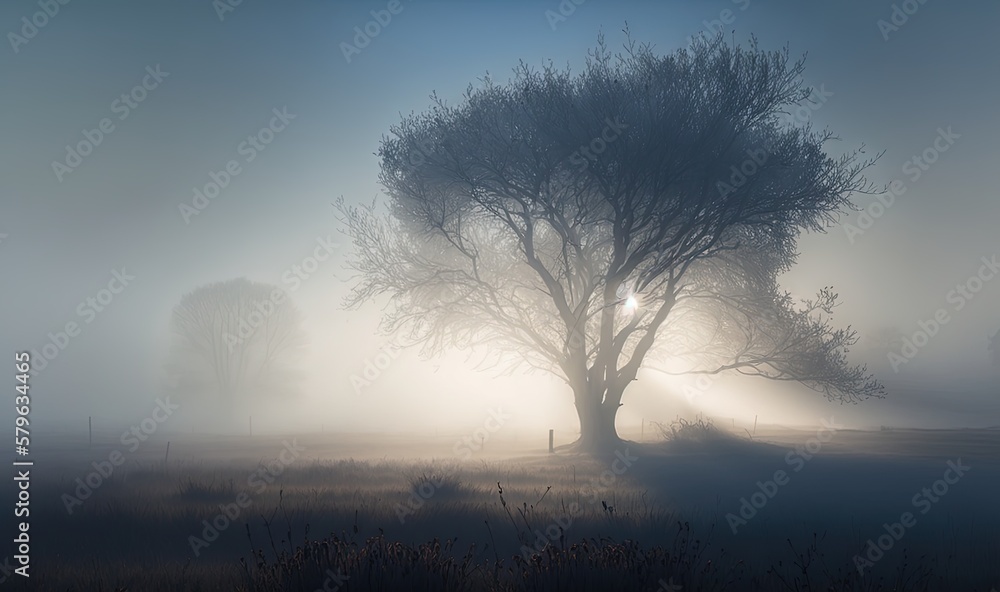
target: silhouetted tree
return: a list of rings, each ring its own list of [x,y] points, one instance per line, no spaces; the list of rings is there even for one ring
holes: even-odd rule
[[[174,341],[168,367],[176,383],[191,387],[210,387],[227,402],[232,402],[236,396],[249,390],[282,386],[279,379],[288,376],[283,373],[290,365],[298,348],[305,343],[301,314],[285,292],[276,286],[239,278],[205,285],[184,296],[174,309],[170,324]]]
[[[487,345],[488,360],[554,371],[572,388],[581,428],[580,449],[599,450],[619,443],[614,421],[625,391],[649,355],[673,356],[674,372],[733,372],[803,383],[833,399],[853,402],[885,392],[864,366],[851,366],[845,354],[858,338],[852,329],[833,329],[828,320],[838,296],[829,288],[798,306],[776,280],[796,260],[796,237],[804,230],[819,231],[836,220],[854,192],[878,193],[861,174],[875,159],[862,160],[863,147],[835,159],[824,153],[832,134],[788,125],[783,110],[805,100],[812,90],[801,85],[802,61],[790,63],[788,53],[730,46],[719,37],[663,57],[630,41],[621,55],[610,55],[602,38],[579,75],[549,66],[537,71],[521,63],[509,84],[497,84],[487,76],[478,88],[470,86],[459,105],[451,107],[434,96],[431,110],[405,117],[380,144],[381,180],[388,194],[388,214],[380,213],[376,204],[354,208],[339,200],[338,209],[356,250],[352,266],[361,278],[344,304],[353,308],[383,293],[392,296],[382,329],[406,333],[427,352]]]

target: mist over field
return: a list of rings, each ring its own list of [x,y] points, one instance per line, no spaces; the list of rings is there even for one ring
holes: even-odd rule
[[[6,439],[0,589],[23,590],[978,590],[1000,590],[996,493],[1000,478],[1000,202],[997,198],[998,3],[773,1],[315,2],[16,0],[0,6],[3,69],[0,225],[2,349],[10,357],[1,432]]]

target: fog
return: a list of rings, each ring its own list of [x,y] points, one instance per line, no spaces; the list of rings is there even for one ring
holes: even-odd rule
[[[0,4],[3,31],[0,148],[0,340],[11,395],[0,414],[12,471],[4,479],[0,583],[12,590],[407,590],[848,590],[921,592],[1000,589],[995,491],[1000,480],[1000,201],[997,196],[1000,3],[929,1],[461,1],[9,0]]]
[[[498,405],[516,417],[517,427],[543,439],[548,428],[572,433],[578,426],[567,385],[542,374],[503,376],[475,369],[464,351],[424,359],[406,349],[360,389],[353,383],[394,341],[377,333],[382,301],[349,311],[340,306],[352,280],[343,263],[352,248],[331,204],[338,197],[361,204],[380,196],[378,148],[381,137],[406,113],[428,109],[432,92],[453,103],[486,72],[503,81],[517,62],[579,65],[602,31],[617,49],[626,22],[634,37],[669,52],[728,11],[735,40],[756,35],[762,47],[807,54],[806,82],[824,91],[820,103],[793,116],[838,131],[844,151],[864,143],[870,153],[886,152],[867,175],[880,184],[900,180],[903,192],[884,207],[872,196],[857,195],[855,203],[879,215],[866,221],[848,212],[839,226],[800,237],[798,261],[781,286],[802,297],[831,284],[843,299],[833,322],[860,332],[850,360],[868,365],[887,386],[888,397],[854,406],[834,405],[807,389],[755,379],[721,378],[692,402],[682,395],[694,378],[673,378],[645,369],[626,394],[620,427],[696,413],[787,425],[808,424],[830,414],[858,426],[981,426],[997,424],[1000,407],[988,339],[1000,329],[999,288],[983,261],[996,261],[999,209],[995,181],[998,83],[988,73],[1000,42],[991,30],[999,7],[984,1],[957,7],[928,3],[896,30],[879,31],[893,7],[869,3],[746,2],[583,4],[563,20],[552,20],[538,3],[409,2],[357,55],[342,48],[371,17],[361,3],[307,2],[269,6],[244,3],[220,15],[209,2],[68,4],[29,40],[5,52],[4,134],[0,258],[5,272],[2,345],[6,351],[41,351],[74,321],[81,328],[52,359],[35,364],[33,415],[38,424],[82,427],[88,415],[109,426],[143,417],[152,400],[163,395],[171,311],[183,295],[207,283],[241,277],[284,287],[303,313],[309,345],[298,354],[304,376],[299,394],[282,399],[257,419],[258,429],[380,432],[462,430]],[[891,364],[892,338],[913,337],[942,308],[949,319],[907,363]],[[106,117],[114,126],[75,169],[53,166]],[[185,216],[182,210],[234,158],[241,168],[202,211]],[[117,272],[135,277],[105,305],[91,305]],[[13,32],[33,3],[5,3],[3,20]],[[244,141],[273,123],[273,140],[257,149]],[[131,108],[117,99],[145,81],[150,87]],[[327,259],[297,277],[292,272],[319,249]],[[975,294],[953,292],[968,281]]]

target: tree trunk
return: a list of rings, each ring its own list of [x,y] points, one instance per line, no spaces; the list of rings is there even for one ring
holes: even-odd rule
[[[577,391],[575,401],[580,423],[580,437],[573,447],[581,452],[594,453],[600,453],[614,451],[622,442],[617,433],[615,425],[616,414],[621,404],[611,397],[608,402],[602,402],[603,394],[585,386]]]

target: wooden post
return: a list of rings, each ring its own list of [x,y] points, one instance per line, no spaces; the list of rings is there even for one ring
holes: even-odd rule
[[[168,462],[170,445],[170,443],[168,440],[167,444],[165,456],[165,464]]]
[[[88,415],[88,424],[89,442],[88,446],[92,448],[92,417]]]
[[[554,453],[554,429],[550,429],[549,432],[549,453]]]
[[[755,413],[755,421],[754,426],[753,433],[755,436],[756,431],[757,421],[757,417],[758,417]]]

